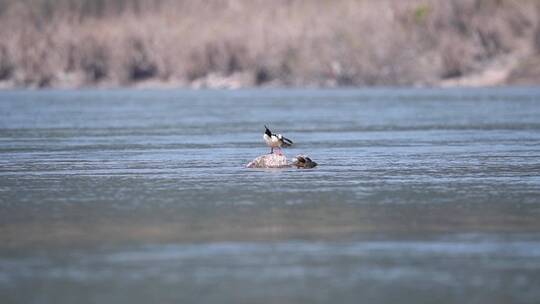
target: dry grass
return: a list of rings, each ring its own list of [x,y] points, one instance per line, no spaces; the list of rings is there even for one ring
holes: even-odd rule
[[[187,84],[212,74],[226,75],[245,74],[244,85],[258,85],[268,83],[296,86],[315,85],[394,85],[433,84],[442,79],[462,76],[480,69],[482,65],[499,56],[527,53],[535,48],[540,51],[539,3],[533,0],[382,0],[374,1],[335,0],[300,0],[250,1],[234,0],[184,1],[160,0],[151,2],[138,0],[0,0],[0,81],[9,82],[16,86],[37,86],[126,85],[145,80],[152,80]]]

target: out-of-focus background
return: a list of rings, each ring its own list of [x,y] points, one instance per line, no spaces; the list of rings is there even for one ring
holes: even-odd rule
[[[349,86],[390,85],[481,86],[515,84],[538,84],[540,77],[540,2],[532,0],[378,0],[297,1],[293,0],[262,1],[216,0],[207,1],[131,0],[0,0],[0,87],[23,87],[138,86],[235,87],[258,86]]]
[[[0,0],[0,161],[0,304],[190,303],[221,304],[433,303],[444,304],[539,304],[540,295],[540,30],[540,0],[305,0],[233,0],[183,1],[161,0]],[[271,151],[263,139],[264,125],[294,141],[284,152],[290,162],[295,155],[306,154],[319,164],[316,168],[246,169],[246,163]]]

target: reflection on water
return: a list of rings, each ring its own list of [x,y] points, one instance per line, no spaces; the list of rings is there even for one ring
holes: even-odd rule
[[[540,89],[501,89],[447,90],[434,89],[182,91],[60,91],[0,92],[0,289],[4,303],[84,303],[107,302],[134,303],[291,303],[368,302],[533,303],[539,298],[540,232]],[[268,150],[262,140],[263,124],[289,136],[297,144],[285,151],[289,157],[305,152],[320,164],[315,170],[255,170],[243,168],[247,162]]]

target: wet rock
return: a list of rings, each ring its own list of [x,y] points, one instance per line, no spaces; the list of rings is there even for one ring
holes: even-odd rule
[[[268,154],[257,157],[245,166],[248,168],[283,168],[291,166],[287,163],[287,159],[285,155],[272,154]]]
[[[305,155],[301,154],[296,156],[290,164],[285,155],[271,154],[267,154],[258,157],[246,165],[247,168],[282,168],[293,167],[304,169],[310,169],[316,167],[318,164],[309,157]]]

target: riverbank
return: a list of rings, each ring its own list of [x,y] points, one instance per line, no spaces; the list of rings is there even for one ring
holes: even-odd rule
[[[133,0],[121,1],[61,0],[52,2],[41,0],[0,0],[0,88],[153,87],[232,88],[261,86],[274,87],[405,86],[492,86],[514,84],[539,85],[540,39],[540,4],[531,0],[469,0],[439,1],[432,0],[380,1],[247,1],[217,0],[204,2],[159,0],[151,3]]]

